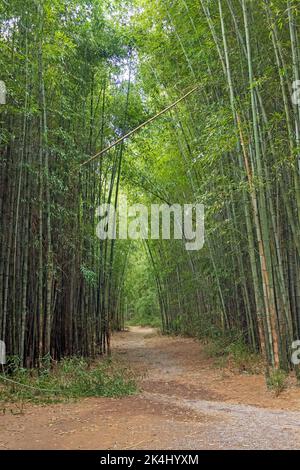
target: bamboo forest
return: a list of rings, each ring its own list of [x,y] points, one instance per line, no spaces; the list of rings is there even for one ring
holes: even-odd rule
[[[0,422],[0,449],[274,449],[299,448],[300,386],[300,3],[293,0],[0,0],[0,408],[4,410]],[[213,414],[220,423],[203,425],[199,416]],[[21,436],[14,432],[17,412],[9,409],[20,410]],[[220,411],[222,404],[227,408],[228,422]],[[83,421],[94,431],[82,431]],[[79,422],[69,422],[74,412]],[[276,420],[271,410],[279,410]]]

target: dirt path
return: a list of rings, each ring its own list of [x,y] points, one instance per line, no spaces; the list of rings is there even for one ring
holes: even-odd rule
[[[163,337],[156,334],[153,330],[144,328],[131,328],[130,332],[118,333],[114,338],[114,353],[130,364],[141,376],[141,393],[135,396],[118,399],[99,398],[82,400],[76,403],[45,406],[27,406],[24,415],[6,414],[0,417],[0,449],[278,449],[292,449],[300,447],[300,391],[294,386],[277,398],[273,397],[266,389],[263,377],[243,374],[236,375],[227,370],[218,370],[204,354],[200,343],[190,339]]]

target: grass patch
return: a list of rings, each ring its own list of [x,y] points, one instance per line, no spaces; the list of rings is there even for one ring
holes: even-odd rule
[[[261,358],[259,354],[253,352],[240,338],[231,336],[223,336],[213,339],[209,339],[205,347],[205,351],[208,357],[214,358],[217,366],[221,367],[225,367],[240,373],[243,372],[254,374],[263,372],[263,367]]]
[[[280,369],[275,369],[270,371],[268,376],[267,379],[267,384],[268,388],[274,392],[276,396],[280,396],[279,395],[286,387],[286,383],[288,374],[284,371]]]
[[[4,402],[13,402],[24,401],[36,403],[51,403],[61,401],[90,397],[120,397],[133,394],[137,391],[136,383],[132,372],[114,359],[107,358],[100,361],[94,362],[89,361],[82,358],[68,358],[61,361],[51,368],[47,367],[43,367],[37,370],[31,370],[15,367],[10,374],[0,377],[0,400]],[[11,381],[3,381],[5,377]]]

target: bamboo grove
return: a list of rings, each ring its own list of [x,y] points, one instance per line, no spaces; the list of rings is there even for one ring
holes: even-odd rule
[[[197,2],[181,0],[177,2],[156,2],[155,11],[151,2],[145,2],[141,23],[144,30],[148,28],[149,36],[141,35],[145,56],[141,66],[144,83],[150,83],[149,88],[169,96],[191,83],[199,82],[201,89],[188,101],[184,112],[173,112],[168,123],[168,137],[164,135],[162,141],[173,141],[165,151],[174,159],[175,150],[182,161],[182,171],[187,176],[184,186],[181,177],[172,175],[173,180],[165,197],[169,200],[188,199],[204,202],[206,209],[206,247],[197,254],[176,253],[177,248],[165,243],[151,247],[154,270],[159,289],[165,328],[204,335],[236,330],[254,350],[260,350],[267,363],[277,367],[289,367],[292,341],[299,338],[299,208],[299,106],[292,97],[299,75],[299,3],[294,1],[204,0]],[[178,160],[172,168],[178,174]]]
[[[0,336],[5,339],[8,354],[18,356],[22,364],[35,367],[43,357],[55,358],[77,354],[87,356],[109,350],[109,310],[117,301],[118,295],[113,282],[112,271],[108,266],[113,262],[113,247],[106,243],[100,243],[95,236],[95,209],[102,200],[114,200],[122,149],[118,149],[112,157],[97,168],[92,165],[78,172],[79,164],[114,135],[115,129],[123,130],[127,126],[126,95],[128,86],[118,84],[117,77],[121,62],[128,59],[129,42],[120,29],[113,28],[113,21],[105,21],[101,3],[54,1],[1,2],[1,76],[8,88],[8,104],[1,111],[1,179]]]
[[[1,48],[0,77],[8,87],[7,105],[0,107],[1,156],[0,195],[1,241],[0,264],[0,338],[5,340],[9,353],[19,357],[22,364],[35,367],[44,356],[55,358],[76,354],[90,356],[110,350],[110,330],[122,327],[129,310],[160,311],[164,331],[201,336],[235,334],[254,350],[261,353],[265,363],[276,368],[291,368],[292,343],[300,336],[300,106],[295,98],[300,77],[300,52],[299,47],[300,7],[296,0],[146,0],[106,2],[98,0],[2,1],[0,9]],[[125,240],[100,241],[95,235],[97,206],[104,201],[116,206],[123,193],[133,202],[179,204],[198,202],[205,204],[205,246],[200,251],[188,252],[180,240],[151,240],[132,242]],[[82,166],[91,156],[177,99],[194,86],[199,86],[188,98],[103,155]]]

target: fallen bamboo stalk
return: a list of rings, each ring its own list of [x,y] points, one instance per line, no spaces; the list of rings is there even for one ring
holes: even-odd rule
[[[80,168],[81,167],[89,163],[97,158],[101,156],[109,150],[128,138],[142,128],[153,121],[157,118],[165,113],[174,107],[180,102],[186,98],[200,87],[196,85],[188,92],[178,99],[173,103],[155,115],[145,121],[132,130],[127,133],[102,150],[98,152],[94,155],[84,162],[80,164]]]

